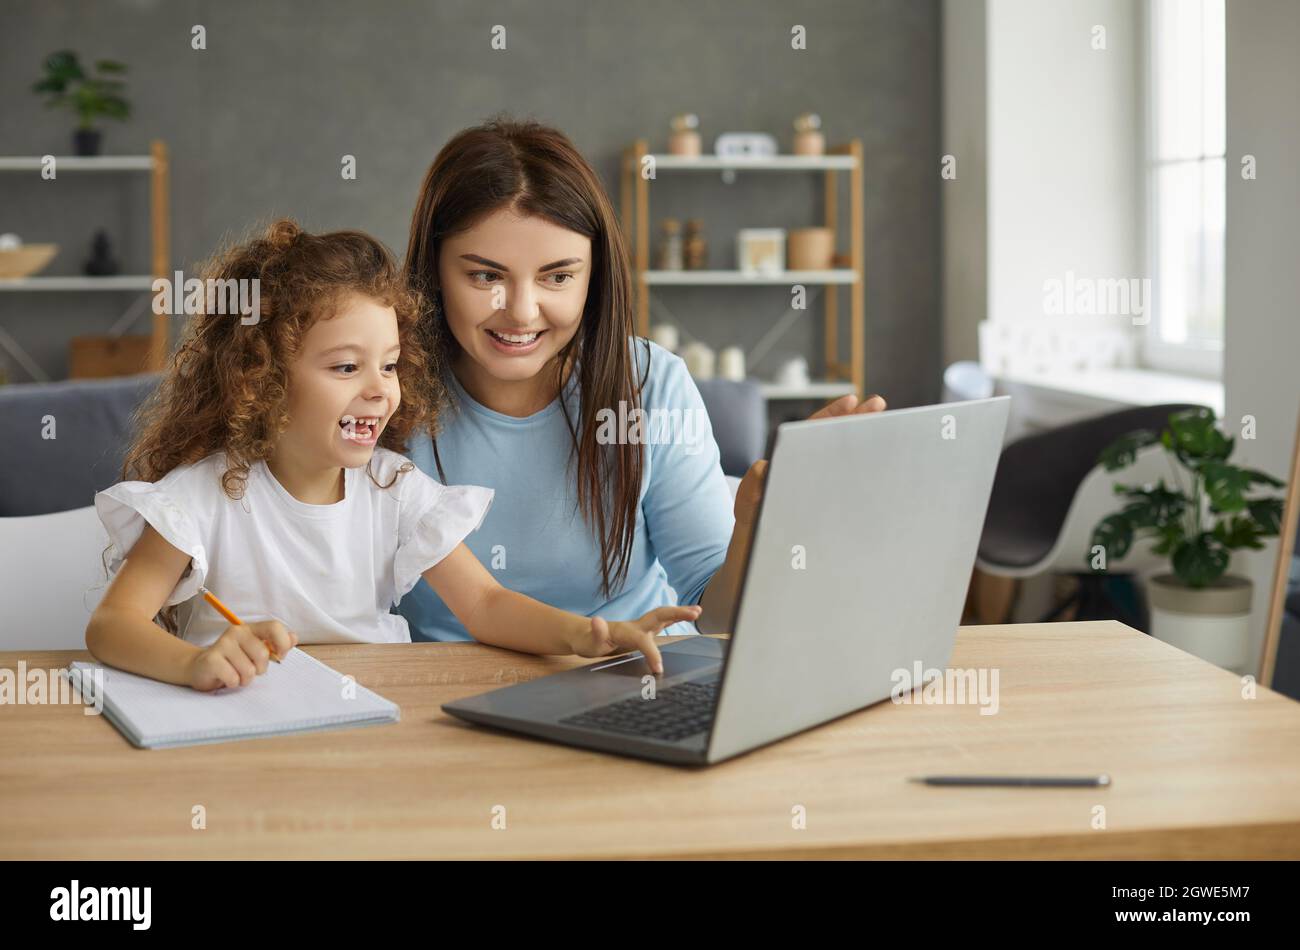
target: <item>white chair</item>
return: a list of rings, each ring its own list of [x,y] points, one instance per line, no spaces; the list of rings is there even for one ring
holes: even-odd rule
[[[85,630],[91,614],[102,598],[108,584],[102,556],[109,542],[92,506],[52,514],[0,518],[0,617],[0,650],[61,650],[85,648]]]

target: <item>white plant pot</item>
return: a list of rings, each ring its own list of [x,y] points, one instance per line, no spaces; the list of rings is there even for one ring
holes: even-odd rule
[[[1225,576],[1207,587],[1198,589],[1186,587],[1173,574],[1161,574],[1150,578],[1147,585],[1151,620],[1151,635],[1184,651],[1200,657],[1220,667],[1243,674],[1249,665],[1248,646],[1252,583],[1248,578]]]

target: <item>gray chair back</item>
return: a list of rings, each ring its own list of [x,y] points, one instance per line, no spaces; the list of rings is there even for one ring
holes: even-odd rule
[[[750,380],[736,381],[716,379],[695,380],[705,406],[721,456],[721,466],[724,474],[742,477],[752,463],[763,457],[766,440],[767,418],[766,403],[758,384]]]
[[[1137,429],[1161,429],[1173,412],[1194,407],[1188,404],[1168,404],[1130,408],[1090,418],[1017,440],[1004,448],[998,464],[979,549],[979,559],[991,565],[1019,568],[1033,565],[1049,553],[1062,529],[1079,485],[1098,464],[1099,453],[1116,439]]]

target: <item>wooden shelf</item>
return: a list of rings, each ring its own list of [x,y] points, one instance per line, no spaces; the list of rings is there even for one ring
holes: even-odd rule
[[[154,162],[152,156],[122,155],[120,156],[55,156],[57,172],[70,171],[112,172],[125,171],[141,171],[148,172],[154,170]],[[0,157],[0,171],[40,171],[43,167],[43,157],[39,156]]]
[[[40,276],[11,279],[0,279],[0,291],[149,291],[152,287],[153,277],[146,275],[119,275],[100,277],[69,275],[67,276]]]
[[[851,269],[785,271],[777,273],[748,274],[737,270],[684,270],[678,271],[648,270],[643,273],[645,283],[655,285],[712,285],[719,286],[752,285],[831,284],[846,285],[856,283],[857,273]]]
[[[735,157],[727,158],[714,155],[686,156],[659,153],[651,155],[656,170],[711,171],[731,170],[742,171],[802,171],[851,170],[858,167],[856,156],[847,154],[832,154],[817,156],[788,155],[754,158]]]

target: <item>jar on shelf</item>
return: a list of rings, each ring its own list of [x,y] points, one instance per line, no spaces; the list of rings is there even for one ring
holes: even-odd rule
[[[661,235],[656,262],[656,269],[674,271],[683,269],[683,243],[680,222],[674,218],[666,218],[661,221]]]
[[[686,364],[688,371],[693,378],[700,380],[705,380],[714,378],[716,356],[715,352],[705,344],[697,340],[686,345],[683,349],[681,355]]]
[[[703,221],[699,219],[689,219],[687,223],[684,251],[685,263],[685,268],[689,270],[703,270],[708,268],[708,251],[707,242],[703,234]]]
[[[701,153],[701,137],[698,131],[699,121],[695,114],[685,113],[673,117],[670,124],[671,130],[669,141],[669,154],[688,157],[698,157]]]
[[[735,381],[744,381],[746,377],[745,358],[743,350],[737,346],[730,346],[723,349],[718,356],[717,369],[717,374],[719,378]]]
[[[825,154],[825,138],[821,130],[821,123],[820,116],[815,113],[803,113],[794,120],[795,132],[792,149],[793,154],[807,156],[819,156]]]
[[[674,324],[660,323],[651,327],[650,339],[670,352],[677,353],[680,345],[679,330]]]

